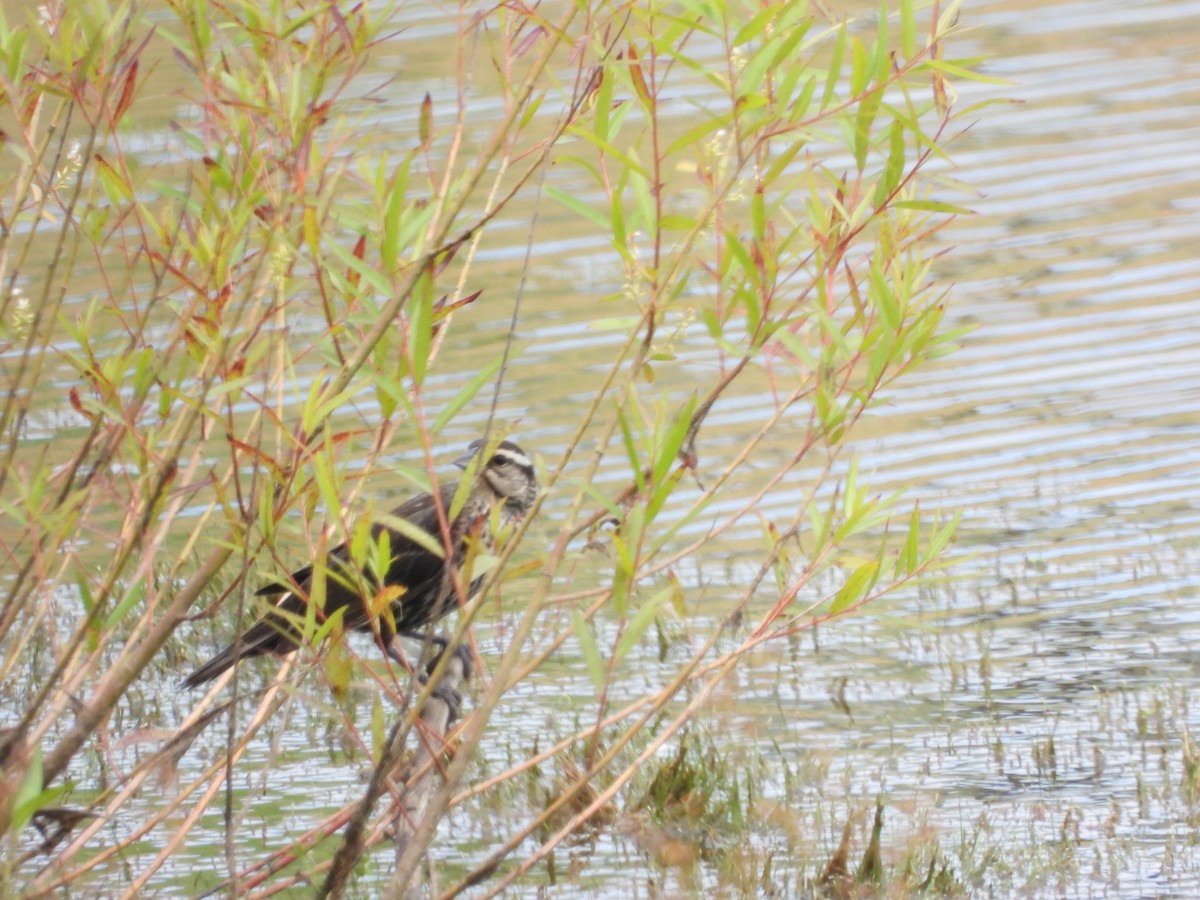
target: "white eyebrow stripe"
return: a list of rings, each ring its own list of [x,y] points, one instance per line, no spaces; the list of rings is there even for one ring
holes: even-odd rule
[[[509,461],[523,468],[532,468],[532,463],[527,457],[520,453],[509,450],[506,448],[501,448],[496,451],[495,456],[504,456]]]

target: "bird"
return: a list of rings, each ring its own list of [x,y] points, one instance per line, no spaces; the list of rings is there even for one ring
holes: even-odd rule
[[[527,514],[537,497],[539,485],[531,459],[515,442],[504,440],[490,448],[481,441],[470,443],[467,453],[454,462],[474,480],[449,528],[451,552],[447,561],[434,497],[430,492],[416,495],[370,526],[371,539],[390,548],[390,562],[381,581],[368,567],[355,572],[347,542],[330,550],[325,561],[326,577],[323,617],[327,618],[343,608],[343,630],[376,631],[386,654],[408,668],[398,637],[424,640],[419,630],[438,621],[458,606],[458,596],[450,576],[452,567],[460,570],[474,540],[490,544],[494,537],[490,529],[493,510],[498,506],[501,521],[516,522]],[[268,654],[287,655],[297,650],[301,642],[301,628],[312,587],[313,563],[296,570],[285,585],[274,581],[256,590],[256,596],[278,597],[276,604],[244,632],[243,636],[207,661],[184,680],[183,687],[192,689],[210,681],[242,659]],[[439,485],[440,506],[450,516],[460,481]],[[390,615],[371,616],[372,600],[386,590],[395,595],[390,604]],[[398,528],[394,520],[401,520],[430,536],[431,542],[415,540],[409,527]],[[479,590],[483,575],[476,577],[467,590],[468,597]],[[423,543],[444,547],[442,553],[435,553]],[[433,638],[434,642],[445,646],[445,639]]]

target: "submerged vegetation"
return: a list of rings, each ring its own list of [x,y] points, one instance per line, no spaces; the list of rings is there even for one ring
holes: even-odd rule
[[[441,891],[499,894],[518,881],[587,877],[585,854],[563,871],[558,854],[601,835],[622,835],[685,882],[706,865],[737,889],[885,881],[953,892],[954,878],[935,851],[891,873],[869,828],[862,862],[749,857],[738,836],[767,814],[754,792],[768,759],[731,761],[697,722],[745,661],[877,599],[937,568],[957,520],[870,490],[850,452],[855,427],[896,379],[952,345],[941,325],[945,292],[930,276],[929,240],[957,209],[943,160],[955,127],[953,80],[972,77],[969,61],[948,58],[958,5],[886,4],[862,20],[840,21],[802,3],[563,4],[461,8],[457,34],[445,34],[440,87],[414,89],[381,60],[418,11],[410,7],[169,0],[151,10],[99,1],[44,6],[27,20],[0,22],[5,169],[0,174],[0,349],[7,387],[0,410],[0,540],[9,563],[0,592],[0,681],[4,688],[0,808],[5,888],[35,894],[99,884],[132,894],[157,883],[203,830],[208,879],[188,888],[256,894],[309,884],[336,896],[360,878],[397,896],[417,877]],[[495,554],[473,560],[484,587],[462,607],[456,642],[500,607],[502,623],[478,642],[485,676],[444,749],[417,727],[424,690],[338,635],[337,619],[308,615],[305,634],[325,651],[234,669],[236,701],[219,703],[224,680],[202,700],[162,692],[261,611],[253,590],[345,539],[364,565],[378,552],[363,528],[383,477],[407,495],[429,488],[471,439],[514,433],[538,456],[544,493]],[[552,360],[580,391],[570,415],[513,408],[504,391],[521,372],[525,292],[539,261],[527,252],[508,292],[482,285],[474,273],[494,229],[518,227],[532,250],[540,218],[565,215],[604,253],[608,270],[589,333],[606,337],[603,366]],[[258,741],[269,746],[263,789],[287,794],[285,729],[301,709],[309,744],[376,774],[369,790],[350,781],[342,810],[316,821],[291,813],[288,842],[250,838],[239,762]],[[540,747],[513,742],[511,759],[482,758],[477,750],[510,693],[561,678],[564,652],[593,687],[587,708],[555,709]],[[693,616],[705,586],[689,575],[691,560],[727,555],[721,541],[751,522],[763,538],[724,591],[718,618]],[[472,860],[439,863],[439,826],[455,807],[482,811],[520,795],[522,822],[501,815]],[[439,775],[420,822],[400,822],[402,786],[374,764],[422,741]],[[772,398],[734,443],[709,439],[706,422],[752,395]],[[502,341],[455,355],[463,321],[481,314],[511,323]],[[804,473],[803,497],[784,519],[761,514],[762,499]],[[663,680],[642,677],[653,658],[671,667]],[[622,471],[620,484],[596,478],[602,465]]]

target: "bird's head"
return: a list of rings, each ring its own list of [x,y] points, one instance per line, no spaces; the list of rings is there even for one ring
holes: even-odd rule
[[[505,500],[506,513],[516,516],[523,515],[532,505],[537,495],[539,485],[532,461],[519,445],[506,440],[494,447],[489,455],[478,463],[478,476],[497,497]],[[460,467],[469,470],[474,460],[484,448],[483,442],[475,441],[470,444],[467,454],[455,461]]]

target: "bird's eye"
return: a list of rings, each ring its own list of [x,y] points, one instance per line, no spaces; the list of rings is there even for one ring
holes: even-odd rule
[[[494,467],[498,467],[504,463],[504,460],[502,456],[498,454],[491,457],[487,465]]]

